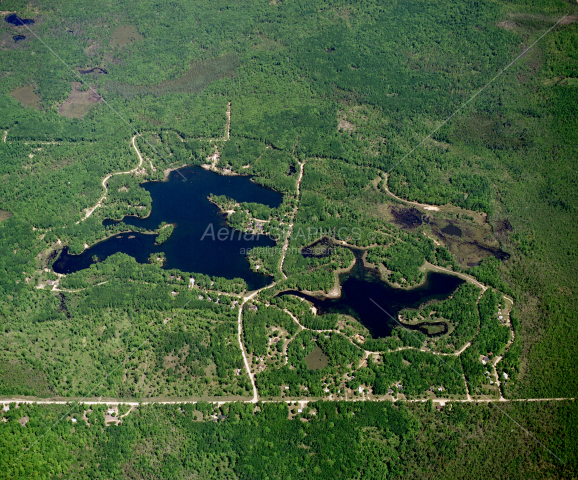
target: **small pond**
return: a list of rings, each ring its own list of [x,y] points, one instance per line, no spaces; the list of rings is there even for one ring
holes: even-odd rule
[[[5,21],[10,24],[19,26],[23,25],[34,24],[34,20],[30,19],[22,19],[15,14],[11,14],[5,17]]]
[[[443,233],[460,237],[462,236],[462,230],[458,227],[450,223],[441,230]]]

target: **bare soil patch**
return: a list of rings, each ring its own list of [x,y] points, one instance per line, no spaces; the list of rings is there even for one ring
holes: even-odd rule
[[[0,210],[0,222],[7,219],[11,217],[13,215],[8,211],[4,210]]]
[[[69,118],[81,118],[88,113],[91,107],[101,101],[101,97],[91,90],[83,91],[81,89],[82,84],[79,82],[72,82],[71,84],[73,89],[68,99],[63,104],[59,106],[59,114]]]
[[[338,124],[338,130],[341,131],[346,131],[353,132],[356,130],[356,126],[353,124],[345,120],[340,120]]]
[[[41,98],[34,91],[34,87],[30,86],[25,86],[12,91],[11,96],[27,106],[37,109],[37,110],[41,108]]]
[[[139,34],[135,26],[129,25],[117,27],[113,32],[112,37],[112,44],[120,47],[131,44],[145,38],[140,34]]]

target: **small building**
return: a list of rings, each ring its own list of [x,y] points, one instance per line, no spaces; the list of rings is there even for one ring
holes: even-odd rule
[[[198,298],[198,300],[203,300],[203,299],[202,295],[199,295]]]
[[[393,394],[394,393],[393,389],[389,388],[388,390],[388,394]]]
[[[73,423],[77,423],[77,419],[76,418],[72,418],[71,421]]]
[[[190,278],[189,284],[189,288],[193,288],[195,283],[195,279],[194,278]],[[172,276],[171,279],[173,278]]]
[[[508,376],[506,372],[503,372],[503,377],[506,381],[508,378]]]
[[[176,296],[178,293],[176,291],[172,291],[171,294],[172,296]]]

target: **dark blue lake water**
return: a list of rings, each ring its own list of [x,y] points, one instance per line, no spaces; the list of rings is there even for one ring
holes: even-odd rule
[[[134,257],[139,263],[146,263],[151,253],[164,252],[167,260],[162,268],[229,278],[243,278],[248,284],[250,289],[258,289],[271,283],[271,278],[251,271],[244,250],[258,246],[275,246],[274,240],[264,236],[250,236],[229,228],[218,208],[206,199],[210,194],[227,196],[241,202],[257,202],[273,208],[281,205],[282,195],[252,182],[248,176],[222,176],[197,167],[187,167],[180,170],[186,180],[177,171],[171,172],[168,182],[148,182],[142,185],[151,195],[153,201],[151,214],[148,218],[124,217],[123,223],[155,230],[162,221],[176,225],[170,238],[161,245],[155,245],[155,236],[130,232],[116,236],[96,244],[79,255],[71,255],[65,248],[52,267],[56,273],[71,273],[88,267],[94,262],[92,258],[95,254],[99,262],[118,251]],[[105,226],[115,222],[106,219]],[[221,241],[217,236],[221,230]]]
[[[453,275],[431,272],[427,275],[425,284],[411,290],[397,289],[390,286],[381,280],[376,270],[364,268],[358,252],[358,257],[355,265],[351,272],[341,275],[341,297],[336,299],[321,299],[298,292],[293,291],[285,292],[279,295],[293,294],[310,301],[318,310],[318,315],[330,313],[337,313],[350,315],[354,317],[368,329],[374,338],[390,336],[393,328],[400,325],[390,317],[397,319],[399,312],[405,308],[416,308],[427,301],[446,299],[465,281]],[[412,330],[423,330],[425,325],[420,326],[407,326]],[[445,330],[438,334],[445,334]],[[390,314],[385,313],[382,309]]]
[[[30,19],[22,19],[15,14],[12,14],[5,17],[5,21],[10,24],[19,26],[23,25],[34,24],[34,20]]]

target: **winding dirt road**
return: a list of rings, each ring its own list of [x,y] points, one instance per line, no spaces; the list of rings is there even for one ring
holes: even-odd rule
[[[297,181],[296,185],[297,189],[296,198],[296,205],[292,213],[292,217],[288,227],[287,235],[282,248],[282,253],[279,268],[282,275],[285,280],[287,277],[283,270],[283,266],[286,255],[288,250],[289,242],[293,229],[295,218],[298,210],[298,206],[300,197],[300,188],[304,170],[304,163],[299,163],[300,167],[300,172]]]
[[[83,221],[90,217],[94,211],[98,208],[102,206],[102,203],[106,198],[108,191],[106,183],[112,177],[116,175],[129,174],[136,173],[141,167],[143,163],[143,158],[135,143],[136,139],[139,135],[135,134],[132,138],[131,143],[139,159],[138,165],[133,169],[129,171],[118,172],[107,175],[102,181],[102,185],[105,191],[103,195],[93,207],[87,208],[85,212],[85,216],[80,220],[75,223],[78,224]]]

